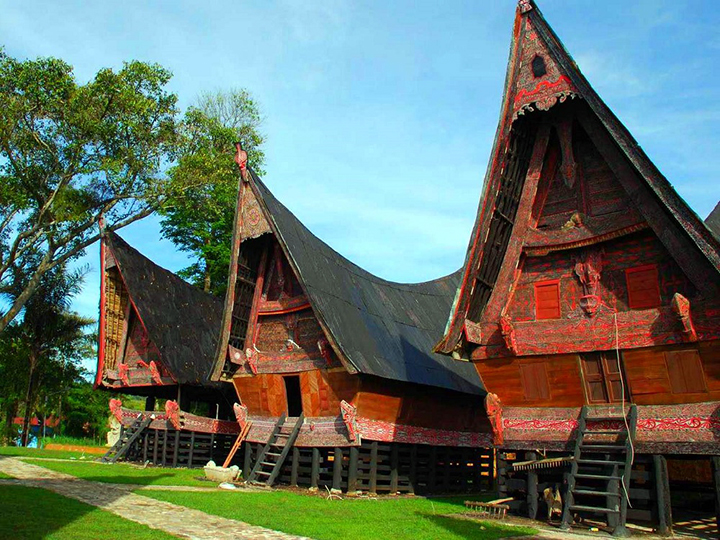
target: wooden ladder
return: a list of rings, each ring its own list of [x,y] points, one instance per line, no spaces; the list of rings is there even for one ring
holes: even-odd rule
[[[146,418],[141,412],[135,419],[131,425],[127,429],[122,428],[120,436],[118,440],[105,454],[101,459],[102,462],[109,463],[113,463],[125,456],[132,445],[149,425],[152,420],[149,414]]]
[[[634,443],[637,423],[637,407],[631,404],[626,417],[623,412],[619,415],[589,416],[590,407],[583,407],[579,420],[573,460],[564,503],[561,529],[570,529],[575,514],[605,515],[608,527],[613,529],[613,536],[627,536],[626,521],[630,478],[634,454],[632,447]],[[619,422],[623,425],[618,429],[608,429],[596,428],[597,422]]]
[[[272,486],[280,472],[283,464],[290,450],[293,446],[301,428],[304,422],[304,414],[300,415],[294,425],[290,424],[289,427],[286,423],[287,418],[284,413],[278,420],[267,442],[257,457],[255,464],[247,479],[247,483],[265,484],[263,485]]]

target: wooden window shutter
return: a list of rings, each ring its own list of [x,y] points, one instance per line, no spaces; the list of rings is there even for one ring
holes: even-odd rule
[[[672,392],[675,394],[690,393],[703,393],[707,392],[702,364],[698,351],[694,349],[686,350],[666,351],[665,355]]]
[[[658,279],[658,271],[656,265],[647,265],[625,270],[628,295],[628,304],[631,309],[646,309],[660,306],[661,302]]]
[[[550,392],[545,363],[540,361],[540,363],[522,364],[519,367],[521,383],[526,400],[546,400],[550,399]]]
[[[560,307],[559,280],[540,282],[535,284],[536,319],[555,319],[560,318],[561,314]]]

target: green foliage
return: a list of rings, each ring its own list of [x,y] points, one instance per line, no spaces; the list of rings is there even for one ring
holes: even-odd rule
[[[0,319],[0,332],[16,317],[36,290],[39,278],[53,268],[81,255],[84,249],[99,238],[97,225],[102,215],[110,229],[117,229],[148,215],[164,204],[169,190],[176,193],[182,190],[162,172],[173,157],[177,141],[176,96],[166,90],[171,73],[157,65],[134,61],[125,63],[120,70],[102,69],[86,84],[77,83],[71,66],[59,59],[47,58],[21,61],[10,57],[0,48],[0,294],[7,294],[9,288],[16,287],[15,278],[21,277],[26,285],[12,299],[12,306]]]
[[[261,174],[265,156],[261,148],[265,138],[258,132],[261,121],[258,105],[244,89],[227,93],[208,94],[202,95],[196,107],[189,108],[182,123],[177,165],[170,170],[170,177],[184,189],[174,195],[163,210],[162,233],[182,250],[192,255],[197,260],[179,274],[209,292],[222,296],[226,287],[235,205],[236,207],[238,175],[237,167],[233,160],[235,141],[241,141],[248,154],[248,160],[256,173]]]
[[[108,427],[109,410],[108,405],[111,394],[105,391],[93,389],[92,383],[82,380],[74,382],[67,392],[62,405],[61,433],[66,436],[78,438],[89,438],[103,445],[109,426]]]
[[[140,540],[169,540],[175,537],[161,531],[124,519],[109,512],[40,488],[0,485],[0,498],[3,502],[0,514],[0,537],[5,538],[32,540],[86,540],[130,538]]]

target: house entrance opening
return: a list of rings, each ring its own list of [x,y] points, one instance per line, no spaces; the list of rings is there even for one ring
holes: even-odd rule
[[[299,376],[285,376],[284,379],[286,393],[287,409],[287,413],[288,417],[299,417],[303,411]]]

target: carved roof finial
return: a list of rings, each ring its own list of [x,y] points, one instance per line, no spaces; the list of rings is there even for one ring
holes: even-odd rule
[[[239,142],[235,142],[236,149],[235,162],[237,163],[240,169],[243,181],[248,182],[247,169],[247,165],[248,155],[246,151],[242,148],[242,144]]]
[[[532,0],[519,0],[518,2],[518,6],[520,10],[521,13],[526,13],[533,9],[533,5],[531,1]]]

